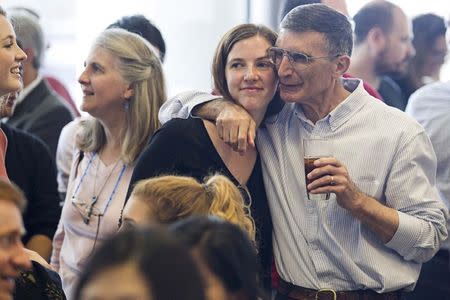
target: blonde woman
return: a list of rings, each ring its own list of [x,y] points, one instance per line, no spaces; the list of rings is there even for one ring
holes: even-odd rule
[[[165,99],[164,81],[160,61],[148,42],[139,36],[121,29],[108,29],[101,33],[94,43],[85,64],[85,69],[78,79],[83,91],[83,99],[81,110],[87,112],[91,117],[74,123],[64,130],[73,131],[76,136],[76,147],[70,173],[67,192],[60,222],[53,243],[52,265],[59,271],[67,297],[71,300],[75,283],[88,258],[98,243],[117,231],[120,214],[137,157],[159,126],[157,115],[159,108]]]
[[[240,227],[243,231],[247,233],[250,240],[255,241],[255,226],[248,207],[245,203],[240,191],[236,187],[227,177],[217,174],[205,179],[203,183],[199,182],[195,178],[184,176],[164,176],[156,177],[139,181],[135,186],[129,199],[125,206],[123,214],[123,228],[132,227],[136,225],[161,224],[168,224],[187,217],[197,215],[213,215],[221,218]]]

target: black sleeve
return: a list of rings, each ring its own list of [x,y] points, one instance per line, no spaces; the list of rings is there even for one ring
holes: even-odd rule
[[[134,185],[140,180],[153,177],[160,175],[174,173],[180,166],[180,162],[183,162],[186,155],[183,151],[190,148],[188,145],[192,142],[192,137],[189,132],[193,132],[190,129],[192,125],[190,121],[179,119],[173,119],[167,123],[154,134],[149,143],[138,159],[131,179],[127,195],[127,200],[130,195]]]
[[[47,236],[52,239],[59,221],[61,211],[60,200],[57,189],[56,174],[56,167],[54,162],[47,147],[42,141],[35,137],[22,131],[11,129],[13,133],[12,138],[9,142],[6,158],[8,176],[14,182],[23,190],[28,200],[27,207],[24,214],[24,224],[27,232],[24,238],[24,243],[28,242],[29,238],[34,235],[41,234]]]
[[[61,212],[60,198],[57,190],[56,171],[55,163],[48,149],[44,143],[36,139],[33,152],[35,163],[35,168],[33,184],[33,204],[30,200],[30,205],[28,210],[29,214],[29,219],[30,235],[42,234],[47,236],[52,240],[60,218]]]

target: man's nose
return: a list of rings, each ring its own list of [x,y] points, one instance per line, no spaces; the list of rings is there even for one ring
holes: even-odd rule
[[[283,56],[277,70],[278,74],[279,78],[280,77],[291,74],[293,70],[293,67],[289,59],[286,55],[283,55]]]

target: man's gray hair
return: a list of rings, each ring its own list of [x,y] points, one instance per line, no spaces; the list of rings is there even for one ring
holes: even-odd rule
[[[33,49],[35,56],[33,61],[33,65],[36,69],[40,68],[43,62],[45,52],[46,44],[44,35],[43,30],[38,18],[30,13],[24,10],[14,10],[9,11],[9,17],[14,28],[16,34],[17,40],[22,49]]]
[[[310,4],[296,7],[289,12],[283,19],[280,25],[280,29],[299,33],[308,32],[317,32],[323,34],[327,40],[329,55],[346,55],[351,56],[353,45],[353,35],[351,23],[345,15],[323,4]]]

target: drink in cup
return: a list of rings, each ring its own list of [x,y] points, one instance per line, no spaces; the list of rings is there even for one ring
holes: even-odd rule
[[[314,162],[316,160],[323,157],[328,157],[332,156],[331,142],[327,140],[318,138],[312,138],[308,139],[303,139],[304,160],[305,180],[306,186],[310,184],[310,183],[318,178],[311,180],[307,178],[308,174],[315,169]],[[330,196],[329,193],[323,194],[312,194],[307,191],[308,199],[313,200],[328,200]]]

